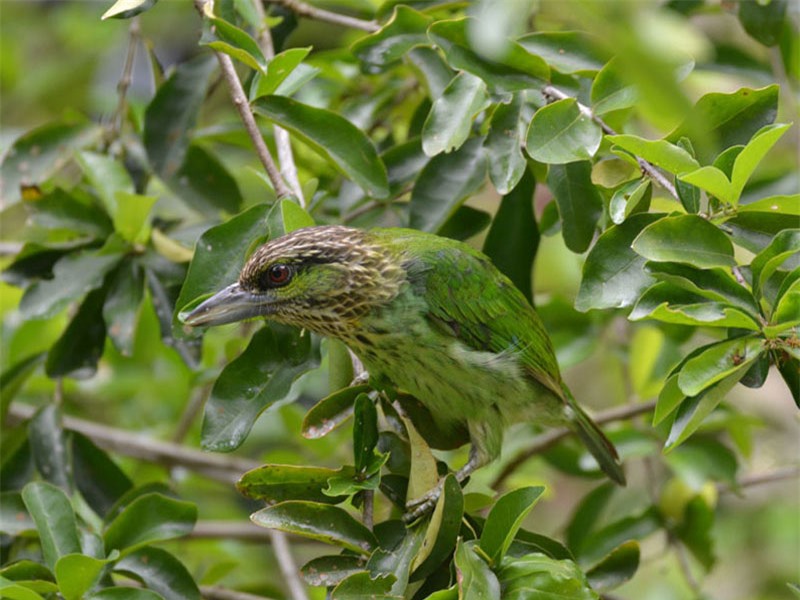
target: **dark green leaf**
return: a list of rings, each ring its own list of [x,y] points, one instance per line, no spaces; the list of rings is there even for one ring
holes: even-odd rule
[[[327,159],[346,176],[354,181],[368,193],[377,198],[386,198],[389,192],[386,170],[369,138],[359,129],[341,116],[331,111],[306,105],[286,97],[271,95],[260,98],[253,103],[253,109],[259,114],[266,117],[296,134],[317,152]]]
[[[774,237],[783,230],[793,228],[797,225],[797,218],[788,215],[764,211],[743,211],[725,222],[725,226],[731,233],[732,239],[739,245],[755,254],[760,252],[773,241]]]
[[[266,72],[267,62],[258,44],[248,33],[225,20],[214,16],[209,6],[204,17],[204,31],[199,43],[203,45],[207,45],[217,51],[225,53],[255,70],[262,72]]]
[[[594,308],[612,308],[629,306],[634,303],[644,289],[653,283],[653,278],[643,270],[645,260],[631,249],[632,242],[644,228],[664,215],[644,213],[633,215],[622,224],[612,227],[603,233],[589,253],[584,264],[582,278],[575,305],[578,310],[585,311]]]
[[[105,452],[97,447],[90,439],[79,433],[72,431],[72,460],[76,486],[87,503],[101,516],[105,516],[117,500],[132,488],[132,482]]]
[[[590,114],[584,114],[575,99],[567,98],[543,107],[536,112],[531,120],[526,139],[526,151],[536,161],[551,164],[561,164],[587,160],[593,157],[599,147],[603,135],[601,129],[592,119]]]
[[[435,157],[424,167],[412,192],[410,203],[410,227],[426,231],[436,232],[466,199],[483,183],[486,173],[486,159],[482,144],[482,138],[471,138],[456,151],[449,154],[442,154]]]
[[[387,600],[394,599],[401,600],[403,596],[398,596],[390,594],[393,582],[395,581],[395,576],[391,574],[384,575],[380,575],[374,578],[370,572],[361,572],[352,574],[337,585],[331,593],[330,600],[359,600],[363,599],[378,600]]]
[[[771,0],[768,4],[755,1],[746,1],[738,3],[738,18],[747,33],[761,43],[767,46],[775,46],[778,42],[783,29],[787,5],[787,0]]]
[[[776,363],[778,370],[792,395],[797,406],[800,408],[800,359],[790,356],[784,352]]]
[[[20,559],[0,568],[0,576],[9,580],[22,582],[36,580],[40,583],[51,582],[55,582],[52,572],[45,566],[39,562],[35,562],[27,559]],[[22,507],[24,513],[24,506],[20,497],[18,502]],[[31,529],[33,529],[33,525],[31,521]]]
[[[63,427],[61,410],[53,403],[40,409],[33,417],[28,424],[29,438],[34,461],[38,471],[42,478],[59,487],[67,493],[72,493],[72,477],[71,458],[68,452]]]
[[[525,35],[517,40],[520,45],[531,53],[544,59],[552,69],[568,74],[574,73],[591,75],[600,70],[608,59],[607,53],[602,48],[601,41],[593,38],[584,32],[572,31],[553,32],[553,31]]]
[[[594,236],[596,224],[602,213],[602,199],[591,179],[591,163],[586,160],[564,164],[551,164],[548,173],[548,185],[555,198],[561,218],[563,236],[567,247],[573,252],[581,253],[587,250]]]
[[[130,356],[133,351],[133,345],[140,307],[144,297],[144,272],[138,262],[132,259],[125,259],[110,279],[109,289],[102,308],[102,317],[106,324],[109,337],[119,352],[124,356]]]
[[[532,486],[515,490],[504,495],[497,500],[488,516],[480,538],[480,547],[491,560],[493,564],[499,564],[502,560],[524,519],[537,503],[544,491],[544,486]]]
[[[534,598],[557,598],[561,600],[597,600],[598,596],[591,588],[584,574],[574,562],[569,560],[556,560],[540,554],[531,554],[526,556],[505,561],[497,573],[503,588],[503,600],[526,600]]]
[[[688,213],[697,214],[700,209],[700,190],[695,186],[685,182],[677,177],[674,184],[681,203]],[[694,156],[694,150],[690,141],[688,138],[682,137],[677,142],[677,146],[686,151],[692,156]]]
[[[378,435],[377,410],[374,403],[367,394],[362,394],[356,397],[354,408],[353,443],[355,467],[357,473],[362,474],[366,472],[368,467],[373,461],[375,448],[378,441]]]
[[[526,161],[521,149],[523,136],[521,116],[523,105],[523,94],[515,94],[510,102],[506,104],[499,104],[492,115],[491,124],[485,144],[489,162],[489,173],[491,181],[499,194],[507,194],[516,187],[526,168]]]
[[[156,493],[149,493],[138,497],[125,507],[107,526],[103,535],[106,551],[117,549],[126,554],[147,544],[183,536],[192,530],[197,519],[197,508],[193,503],[181,501]]]
[[[464,509],[463,497],[460,485],[454,476],[450,474],[445,478],[441,493],[426,529],[424,538],[411,563],[412,580],[420,580],[429,576],[453,553],[461,526]]]
[[[352,479],[356,473],[352,466],[343,467],[337,470],[319,467],[284,465],[265,465],[245,473],[237,483],[237,488],[242,494],[251,498],[272,503],[282,502],[288,500],[302,500],[326,503],[337,503],[343,501],[345,497],[328,495],[323,492],[330,479],[337,477],[348,477]]]
[[[205,96],[216,61],[212,55],[204,54],[179,65],[173,73],[158,89],[155,96],[145,111],[143,140],[150,163],[157,174],[169,181],[183,165],[189,143],[190,131],[194,128],[199,110]]]
[[[665,281],[682,288],[694,294],[715,301],[731,304],[753,315],[758,315],[758,307],[751,292],[739,283],[727,270],[722,268],[700,269],[685,264],[669,262],[648,262],[645,266],[646,270],[658,280]]]
[[[413,48],[417,46],[430,44],[427,34],[427,29],[431,22],[431,18],[407,6],[400,5],[395,7],[391,18],[377,31],[358,40],[351,48],[353,54],[369,67],[376,70],[382,70],[388,66],[400,60]]]
[[[270,529],[276,529],[331,544],[339,545],[358,553],[368,554],[378,545],[373,533],[343,509],[325,504],[301,501],[286,501],[263,509],[251,515],[251,520],[258,525]]]
[[[59,188],[35,201],[24,203],[30,214],[30,225],[50,230],[65,231],[83,236],[88,236],[98,239],[104,239],[111,233],[113,226],[107,214],[94,204],[81,200]]]
[[[476,541],[465,542],[459,538],[454,557],[459,592],[458,599],[469,600],[501,600],[501,587],[497,577],[490,569],[486,562],[476,553]]]
[[[544,554],[555,559],[573,559],[572,553],[561,543],[554,539],[543,535],[520,529],[506,553],[506,557],[521,557],[535,552]]]
[[[426,155],[433,156],[443,152],[447,153],[459,148],[469,136],[474,118],[489,105],[489,98],[485,83],[481,79],[463,71],[455,76],[445,89],[442,95],[435,100],[422,131],[422,147]]]
[[[592,588],[605,591],[614,589],[631,579],[638,569],[640,558],[640,551],[638,542],[632,540],[621,544],[585,573]]]
[[[355,398],[370,389],[368,385],[364,384],[341,389],[322,399],[307,412],[303,420],[302,429],[302,435],[308,439],[317,439],[326,435],[352,415]]]
[[[103,353],[106,333],[106,326],[102,316],[102,311],[106,296],[105,289],[91,291],[84,300],[62,335],[51,348],[46,359],[45,370],[49,377],[71,377],[77,379],[83,379],[93,376],[97,369],[97,364]]]
[[[27,509],[20,493],[15,491],[4,491],[0,493],[0,532],[7,535],[14,536],[22,533],[26,531],[33,530],[36,526]],[[8,573],[2,572],[1,574],[9,577]],[[40,567],[46,571],[46,567]]]
[[[22,492],[22,498],[29,513],[35,522],[46,564],[53,569],[59,558],[68,554],[81,553],[75,514],[68,498],[62,490],[46,482],[35,482],[27,484]]]
[[[606,482],[593,490],[582,498],[571,518],[566,533],[566,541],[569,547],[576,556],[580,555],[583,544],[591,532],[597,529],[597,523],[601,514],[607,505],[616,488],[611,482]]]
[[[205,408],[202,432],[202,444],[205,449],[221,452],[233,451],[244,441],[258,416],[271,405],[287,396],[294,381],[301,375],[317,367],[320,360],[318,340],[291,328],[268,325],[259,330],[252,338],[244,352],[226,366],[215,383]]]
[[[243,200],[237,182],[225,166],[217,157],[204,147],[191,143],[186,150],[185,158],[174,176],[168,178],[168,183],[172,190],[184,201],[191,206],[203,212],[214,214],[221,210],[230,213],[235,213],[240,210]]]
[[[430,98],[433,100],[439,97],[447,85],[455,74],[453,70],[449,68],[438,52],[432,48],[426,47],[416,47],[411,50],[408,55],[410,60],[419,70],[427,84]]]
[[[488,227],[492,220],[491,214],[462,204],[455,212],[441,227],[436,234],[440,236],[458,240],[466,240],[478,234]]]
[[[12,365],[0,373],[0,418],[5,422],[8,407],[13,398],[37,367],[44,362],[46,354],[42,352],[27,357]]]
[[[700,491],[708,481],[724,482],[735,489],[738,465],[736,455],[722,443],[712,438],[697,437],[688,441],[668,454],[665,459],[670,468],[693,490]]]
[[[324,587],[333,587],[349,576],[364,570],[364,562],[362,557],[351,555],[327,555],[312,559],[302,567],[301,574],[308,585]]]
[[[641,540],[660,529],[661,523],[657,511],[652,507],[639,514],[624,517],[593,533],[585,540],[583,558],[588,564],[593,564],[601,560],[620,545],[630,540]]]
[[[135,576],[139,580],[143,582],[147,588],[157,593],[165,600],[200,600],[200,592],[192,576],[183,564],[175,556],[160,548],[148,546],[127,555],[114,565],[114,570]]]
[[[682,215],[662,218],[645,228],[633,242],[632,246],[637,253],[651,260],[685,263],[701,268],[712,267],[727,267],[736,265],[733,254],[733,247],[730,240],[720,229],[699,216],[693,215]]]
[[[0,273],[0,280],[17,287],[28,287],[37,281],[43,279],[51,279],[53,275],[53,268],[56,263],[67,254],[71,252],[72,248],[52,248],[32,242],[23,244],[22,249]]]
[[[675,531],[678,538],[683,542],[693,555],[707,570],[711,569],[715,561],[711,531],[714,520],[714,511],[701,495],[697,495],[686,505],[683,521]]]
[[[491,258],[493,263],[510,279],[529,301],[532,301],[532,275],[533,265],[539,243],[540,236],[533,209],[533,201],[536,181],[530,171],[526,170],[521,180],[511,192],[504,196],[485,241],[483,251]]]

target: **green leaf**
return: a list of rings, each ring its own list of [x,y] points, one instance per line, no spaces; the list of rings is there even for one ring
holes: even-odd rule
[[[353,412],[353,405],[356,397],[370,389],[367,384],[348,387],[339,390],[322,399],[309,410],[304,417],[301,431],[303,436],[308,439],[315,439],[323,437],[350,417]]]
[[[753,292],[758,296],[763,295],[762,290],[767,280],[794,255],[800,254],[800,229],[789,229],[779,233],[772,239],[771,243],[755,256],[752,261],[751,266],[753,281]],[[796,262],[795,260],[789,267],[792,268]]]
[[[650,260],[662,262],[673,262],[684,263],[701,268],[735,266],[733,247],[729,238],[717,227],[701,217],[694,215],[667,216],[647,226],[633,242],[633,248],[639,254]]]
[[[679,178],[675,178],[675,183],[676,191],[681,202],[687,213],[697,214],[700,209],[700,204],[701,196],[699,188],[695,186],[685,182]],[[689,139],[682,136],[677,142],[678,147],[683,149],[693,156],[695,155],[694,149]]]
[[[277,54],[268,61],[265,73],[257,73],[250,87],[250,101],[266,95],[275,94],[280,87],[310,53],[311,47],[291,48]]]
[[[425,15],[407,6],[399,5],[394,7],[393,15],[379,30],[356,41],[351,48],[354,55],[372,70],[383,70],[390,65],[401,60],[407,53],[417,46],[430,44],[427,34],[427,29],[432,21],[431,17]]]
[[[5,207],[21,200],[21,187],[41,184],[64,167],[65,162],[72,157],[73,150],[91,146],[102,136],[103,127],[94,124],[53,122],[29,131],[16,139],[4,156],[0,168],[0,194],[3,198]]]
[[[206,45],[217,51],[222,52],[243,63],[255,70],[262,73],[266,73],[267,61],[258,44],[248,33],[225,20],[215,16],[211,13],[212,7],[206,4],[203,35],[199,41],[200,45]]]
[[[67,493],[72,493],[72,467],[67,448],[65,435],[63,429],[61,410],[55,404],[50,404],[37,411],[28,424],[29,440],[33,457],[38,471],[45,480],[59,487]]]
[[[296,201],[288,199],[284,199],[280,201],[280,209],[285,233],[289,233],[300,228],[314,226],[315,224],[313,219]]]
[[[351,555],[327,555],[312,559],[302,567],[301,574],[308,585],[319,587],[333,587],[351,575],[364,570],[363,557]]]
[[[90,507],[100,516],[105,516],[114,504],[127,492],[132,489],[133,485],[131,481],[103,450],[99,449],[90,439],[79,433],[71,432],[71,455],[73,466],[75,485]]]
[[[410,419],[401,416],[407,432],[411,454],[411,470],[407,490],[406,502],[414,500],[424,495],[438,484],[439,478],[436,461],[429,446],[414,426]]]
[[[736,489],[736,480],[738,465],[736,455],[721,442],[707,437],[699,437],[687,442],[667,455],[665,459],[670,468],[694,491],[700,492],[706,484],[710,481],[727,483],[732,489]]]
[[[135,190],[133,180],[122,162],[111,156],[89,151],[76,152],[76,159],[87,178],[100,198],[108,214],[116,223],[118,207],[116,195],[119,191],[133,194]]]
[[[81,600],[86,592],[90,590],[98,579],[109,560],[103,560],[81,554],[69,554],[59,558],[55,565],[54,570],[60,593],[66,600]]]
[[[704,352],[686,362],[680,370],[678,378],[678,384],[682,392],[688,396],[694,396],[711,385],[738,372],[743,375],[746,368],[764,351],[762,338],[749,336],[724,341],[710,345]]]
[[[480,233],[489,226],[492,221],[492,216],[488,213],[471,207],[466,205],[461,205],[455,212],[441,227],[438,231],[437,235],[463,241],[468,239]]]
[[[378,545],[373,533],[342,508],[319,503],[300,501],[286,501],[263,509],[251,515],[251,520],[256,524],[266,528],[279,530],[331,544],[338,545],[361,554],[368,554]]]
[[[258,99],[252,104],[255,112],[268,118],[297,135],[313,149],[325,158],[343,174],[354,181],[368,193],[377,198],[386,198],[389,193],[386,169],[379,157],[372,142],[362,131],[338,114],[328,110],[310,106],[282,96],[269,95]]]
[[[303,374],[317,367],[320,361],[318,341],[291,328],[268,324],[254,335],[244,352],[226,366],[215,383],[205,407],[201,442],[204,449],[219,452],[228,452],[237,448],[244,441],[258,416],[271,405],[287,396],[294,381]]]
[[[613,111],[620,110],[634,106],[638,99],[638,93],[636,87],[632,85],[623,77],[618,59],[612,59],[598,72],[593,81],[590,94],[592,110],[595,115],[600,116]]]
[[[426,155],[434,156],[442,152],[450,152],[460,147],[469,136],[474,118],[489,106],[489,98],[485,83],[480,79],[466,72],[456,75],[440,96],[434,102],[422,129],[422,147]]]
[[[46,229],[54,236],[59,233],[65,237],[82,239],[86,236],[100,240],[104,240],[113,230],[112,224],[107,214],[97,205],[68,193],[60,188],[57,188],[37,200],[25,202],[25,207],[29,212],[29,223],[33,232],[38,228]]]
[[[175,193],[187,204],[199,211],[217,217],[219,210],[234,214],[241,209],[243,199],[237,183],[225,166],[211,151],[193,142],[188,147],[182,164],[175,175],[168,178],[167,182],[171,190]]]
[[[22,498],[29,513],[35,523],[41,545],[45,563],[50,569],[54,568],[57,561],[66,554],[81,553],[75,514],[68,498],[62,490],[48,482],[34,482],[26,485],[22,491]]]
[[[455,73],[442,58],[440,53],[432,48],[428,47],[415,47],[408,53],[409,59],[414,66],[420,71],[427,85],[430,98],[433,99],[438,98],[442,93],[444,89],[451,80]]]
[[[370,572],[359,572],[351,575],[338,584],[332,591],[330,596],[331,600],[357,600],[369,598],[371,600],[388,600],[393,599],[402,600],[402,596],[397,596],[390,593],[393,584],[395,580],[395,576],[391,574],[381,575],[374,577]]]
[[[787,386],[794,399],[796,405],[800,408],[800,359],[791,356],[787,353],[782,353],[779,360],[775,362],[780,374]]]
[[[539,500],[545,489],[543,486],[532,486],[515,490],[504,495],[497,500],[488,516],[480,538],[479,546],[495,565],[500,563],[525,518]]]
[[[531,554],[526,556],[505,561],[498,572],[498,576],[503,587],[503,600],[523,600],[535,598],[557,598],[561,600],[598,600],[598,596],[591,588],[584,574],[572,560],[556,560],[540,554]]]
[[[517,186],[526,169],[526,161],[522,151],[522,123],[521,119],[523,104],[523,94],[515,94],[510,102],[506,104],[499,104],[492,115],[489,132],[485,144],[488,157],[490,178],[498,193],[503,195],[507,194]]]
[[[85,596],[85,600],[163,600],[162,597],[154,592],[144,589],[129,587],[109,587],[98,591],[87,596]]]
[[[454,556],[454,561],[460,600],[501,600],[501,587],[497,577],[490,569],[486,562],[476,553],[476,541],[465,542],[459,537]]]
[[[452,153],[438,155],[428,162],[420,174],[411,194],[409,224],[412,228],[433,232],[438,231],[447,220],[456,210],[484,181],[486,173],[486,157],[482,146],[483,138],[472,138]]]
[[[655,508],[651,507],[640,513],[624,517],[591,534],[583,544],[582,561],[588,564],[594,564],[601,560],[620,545],[630,540],[642,540],[662,528],[663,524],[662,520]]]
[[[154,6],[158,0],[117,0],[101,17],[102,21],[109,18],[122,19],[126,19],[131,18],[148,10]]]
[[[640,558],[640,550],[638,542],[631,540],[620,545],[612,551],[598,563],[594,565],[586,572],[586,576],[593,589],[606,591],[614,589],[631,579],[638,569]]]
[[[0,576],[0,596],[14,600],[45,600],[41,595],[26,587]]]
[[[461,526],[462,519],[464,512],[464,502],[461,487],[454,475],[448,474],[444,481],[441,494],[429,521],[421,546],[416,552],[411,563],[412,579],[417,580],[423,579],[431,575],[440,567],[444,560],[453,553]]]
[[[607,53],[602,50],[601,40],[595,39],[586,33],[578,31],[550,31],[530,34],[518,38],[518,43],[524,48],[533,54],[545,60],[551,68],[566,74],[573,74],[592,75],[601,69],[608,58]]]
[[[97,365],[104,351],[106,326],[101,314],[106,295],[105,289],[91,291],[84,300],[62,335],[49,350],[45,365],[45,371],[49,377],[71,377],[77,379],[83,379],[93,376],[97,370]]]
[[[0,532],[10,536],[15,536],[27,531],[34,530],[36,525],[27,510],[21,494],[16,491],[5,491],[0,493]],[[40,568],[49,573],[48,569],[41,565]],[[0,574],[8,574],[4,571],[9,567],[5,567]]]
[[[747,33],[752,37],[766,46],[775,46],[778,42],[783,31],[787,5],[787,0],[772,0],[766,3],[754,2],[741,2],[738,6],[738,18]]]
[[[34,354],[23,359],[10,366],[0,373],[0,418],[5,422],[8,407],[16,393],[21,389],[25,382],[44,361],[46,353],[43,352]]]
[[[114,571],[132,575],[144,583],[146,587],[155,592],[164,600],[200,600],[200,592],[192,576],[180,560],[165,550],[156,547],[148,546],[127,555],[115,564]]]
[[[626,218],[635,212],[645,212],[649,206],[652,193],[651,179],[645,178],[639,180],[634,180],[620,186],[613,194],[609,204],[609,214],[613,223],[618,224],[622,223]]]
[[[664,169],[670,173],[677,175],[698,169],[699,163],[685,150],[665,140],[649,140],[633,135],[610,135],[606,137],[610,142],[637,157],[642,158]]]
[[[693,555],[703,566],[706,570],[710,570],[714,565],[715,559],[713,548],[713,539],[711,533],[714,521],[714,510],[701,495],[697,495],[689,501],[685,509],[683,521],[675,530],[676,536],[683,542]]]
[[[367,394],[361,394],[356,397],[354,408],[353,447],[355,467],[357,474],[364,474],[374,459],[374,451],[378,441],[378,435],[377,410],[373,401]]]
[[[591,164],[588,160],[563,164],[552,164],[548,172],[548,186],[555,197],[562,223],[562,232],[566,246],[575,253],[581,253],[587,250],[594,236],[596,224],[602,213],[602,198],[591,180]]]
[[[609,228],[599,238],[589,253],[584,264],[582,278],[575,305],[578,310],[585,311],[594,308],[612,308],[629,306],[635,303],[641,292],[653,283],[653,278],[643,270],[645,259],[632,250],[631,244],[643,229],[664,215],[654,213],[634,214],[622,224]]]
[[[340,477],[354,478],[355,469],[348,465],[337,470],[318,467],[286,465],[265,465],[245,473],[237,483],[237,490],[245,496],[270,503],[282,502],[288,500],[301,500],[336,504],[345,499],[341,496],[333,496],[323,493],[330,479]]]
[[[106,324],[108,336],[122,356],[132,356],[134,340],[141,305],[144,298],[144,271],[135,259],[125,258],[110,278],[109,288],[102,309],[102,318]]]
[[[530,171],[526,170],[521,180],[511,192],[503,197],[483,246],[483,252],[492,259],[495,266],[509,278],[528,300],[532,302],[532,275],[533,265],[539,243],[540,236],[533,209],[533,201],[536,182]]]
[[[147,544],[183,536],[192,530],[197,519],[197,508],[195,504],[174,499],[159,493],[148,493],[138,497],[122,509],[106,527],[103,537],[107,551],[118,549],[125,555]]]
[[[645,266],[646,270],[658,280],[665,281],[704,298],[733,305],[757,318],[759,311],[752,293],[746,288],[735,280],[728,270],[722,268],[700,269],[685,264],[668,262],[648,262]]]
[[[608,504],[611,497],[617,489],[612,482],[606,482],[585,495],[580,501],[571,518],[566,533],[566,542],[572,552],[577,556],[581,555],[581,550],[585,541],[591,532],[597,528],[597,523],[600,516]]]
[[[583,114],[576,99],[566,98],[543,107],[536,112],[531,120],[526,139],[526,151],[534,160],[550,164],[560,164],[591,159],[597,151],[603,136],[601,129],[592,119],[590,114]]]
[[[482,79],[493,92],[510,92],[539,87],[545,81],[549,80],[549,68],[545,61],[531,53],[516,42],[509,41],[506,46],[506,50],[501,60],[495,61],[483,57],[470,45],[468,28],[479,25],[477,20],[472,18],[437,21],[428,28],[429,38],[444,51],[447,60],[451,67],[468,72]]]
[[[145,110],[143,140],[149,161],[156,173],[163,178],[169,180],[176,174],[183,164],[189,144],[190,132],[194,128],[199,110],[205,98],[210,79],[216,65],[216,61],[213,56],[204,54],[179,65],[173,73],[158,89],[155,96]]]
[[[51,318],[70,303],[77,300],[89,292],[101,286],[105,275],[122,260],[123,254],[108,253],[98,250],[71,253],[56,263],[53,269],[53,278],[35,283],[28,289],[20,301],[19,310],[25,319]]]
[[[800,216],[800,194],[794,194],[790,195],[779,195],[762,198],[756,201],[745,204],[739,204],[738,209],[739,213],[748,212],[760,212],[775,213],[793,216]]]

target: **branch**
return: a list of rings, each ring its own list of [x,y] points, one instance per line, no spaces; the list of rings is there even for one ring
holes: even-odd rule
[[[116,111],[112,119],[112,123],[106,136],[106,142],[109,143],[120,134],[123,126],[127,104],[127,93],[132,82],[132,74],[136,51],[137,46],[141,35],[141,29],[139,17],[135,17],[131,19],[129,29],[129,37],[123,69],[120,79],[117,85],[118,99],[118,103]]]
[[[273,597],[262,596],[225,588],[214,586],[200,586],[200,591],[203,598],[207,600],[272,600]]]
[[[521,451],[513,458],[506,465],[490,486],[496,489],[501,486],[512,473],[530,458],[547,450],[574,432],[570,429],[564,428],[553,429],[536,437],[529,446]],[[596,415],[594,421],[599,425],[622,420],[627,420],[639,415],[652,411],[655,407],[656,401],[652,401],[644,403],[635,403],[610,409]]]
[[[373,32],[378,30],[380,26],[376,21],[372,20],[369,21],[321,9],[308,4],[300,0],[264,0],[267,2],[280,5],[290,10],[299,16],[306,17],[335,24],[358,29],[369,32]]]
[[[243,472],[259,467],[261,463],[249,459],[203,452],[176,443],[162,441],[116,428],[65,415],[63,419],[64,428],[85,435],[100,447],[106,450],[170,467],[179,466],[198,472],[212,479],[229,484],[235,483]],[[8,425],[19,424],[31,418],[37,409],[32,406],[14,402],[10,406],[7,418]]]
[[[680,199],[674,186],[653,164],[641,158],[636,157],[637,162],[641,170],[645,174],[662,187],[674,198],[680,202]],[[599,125],[604,133],[610,135],[615,135],[618,133],[609,126],[588,107],[577,101],[580,112],[592,120]],[[550,85],[546,85],[542,90],[542,94],[548,102],[570,98],[575,99],[567,94]]]
[[[294,560],[290,550],[286,535],[284,532],[276,530],[269,530],[273,549],[282,574],[285,582],[288,587],[293,600],[308,600],[308,595],[299,575],[299,570]]]
[[[291,196],[291,191],[286,184],[278,168],[273,159],[257,125],[245,93],[234,67],[232,60],[228,55],[218,51],[214,51],[220,65],[223,77],[227,84],[232,102],[238,111],[247,132],[256,150],[258,156],[272,184],[279,199]],[[195,6],[202,16],[205,17],[208,0],[194,0]]]
[[[774,470],[760,473],[752,473],[737,480],[734,486],[722,483],[718,485],[718,490],[722,493],[738,494],[738,489],[752,487],[792,479],[800,477],[800,465],[781,467]]]

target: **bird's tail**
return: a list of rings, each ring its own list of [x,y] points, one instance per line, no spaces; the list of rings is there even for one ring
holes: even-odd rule
[[[613,481],[622,486],[626,486],[626,478],[618,455],[615,447],[598,426],[580,407],[571,395],[568,389],[564,389],[569,399],[570,421],[573,428],[583,443],[597,461],[600,467]]]

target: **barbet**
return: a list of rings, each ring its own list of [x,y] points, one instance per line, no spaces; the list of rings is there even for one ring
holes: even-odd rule
[[[441,432],[467,427],[471,446],[468,463],[456,474],[459,481],[499,455],[505,426],[527,420],[541,425],[570,427],[580,438],[608,476],[623,486],[626,479],[613,445],[575,401],[561,377],[550,339],[537,313],[511,281],[498,270],[485,255],[463,243],[414,230],[390,228],[367,231],[339,226],[319,226],[300,229],[260,246],[243,267],[238,282],[215,294],[182,319],[190,326],[218,325],[261,316],[341,340],[359,357],[370,374],[388,380],[423,403]],[[436,489],[409,503],[410,516],[419,516],[432,506],[440,491]]]

